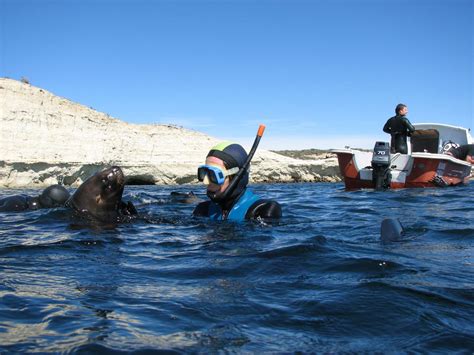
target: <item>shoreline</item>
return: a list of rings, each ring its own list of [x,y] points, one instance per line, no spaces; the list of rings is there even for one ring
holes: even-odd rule
[[[204,160],[210,148],[225,139],[209,136],[200,132],[170,124],[131,124],[53,94],[43,89],[11,79],[0,78],[0,102],[2,106],[0,113],[0,150],[2,154],[0,162],[0,187],[41,187],[63,182],[67,186],[77,186],[94,173],[103,168],[114,165],[122,167],[127,178],[137,184],[149,184],[178,185],[196,181],[196,169]],[[251,162],[251,182],[311,182],[340,180],[337,158],[315,156],[308,159],[300,159],[265,150],[259,148]]]
[[[195,170],[198,165],[190,166],[184,175],[169,172],[162,175],[165,168],[162,163],[161,167],[143,166],[129,166],[122,164],[109,164],[97,163],[85,164],[75,163],[51,164],[42,162],[26,163],[0,161],[0,188],[43,188],[55,184],[59,184],[69,187],[77,187],[95,173],[113,165],[121,166],[126,177],[126,185],[132,186],[149,185],[177,186],[186,185],[199,185],[196,175]],[[342,182],[339,176],[309,175],[298,174],[294,169],[289,175],[278,175],[272,178],[271,171],[267,174],[255,173],[252,168],[250,178],[250,184],[303,183],[315,183],[322,182],[329,183]]]

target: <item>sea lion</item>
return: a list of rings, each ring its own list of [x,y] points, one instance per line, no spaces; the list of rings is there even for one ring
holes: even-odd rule
[[[399,220],[394,218],[387,218],[382,221],[381,226],[381,241],[385,243],[389,242],[398,241],[402,240],[405,233],[404,229]]]
[[[20,195],[16,195],[14,196],[10,196],[0,199],[0,212],[16,212],[28,210],[30,209],[30,205],[29,202],[32,198],[28,196]]]
[[[192,204],[201,202],[204,200],[196,196],[192,191],[187,193],[181,192],[172,191],[170,194],[170,201],[173,202],[188,204]]]
[[[79,187],[68,201],[66,205],[78,213],[81,217],[90,218],[104,222],[118,222],[123,221],[124,217],[129,216],[136,215],[137,211],[131,202],[124,203],[122,199],[125,183],[125,178],[122,169],[116,165],[99,172],[89,178],[83,183]]]
[[[0,212],[14,212],[47,208],[63,207],[66,202],[71,196],[64,186],[58,185],[52,185],[47,188],[38,196],[33,197],[25,195],[16,195],[0,199]]]
[[[68,191],[64,186],[56,184],[57,185],[52,185],[45,189],[42,193],[38,198],[38,202],[39,208],[45,208],[64,207],[65,204],[70,197],[70,193]]]

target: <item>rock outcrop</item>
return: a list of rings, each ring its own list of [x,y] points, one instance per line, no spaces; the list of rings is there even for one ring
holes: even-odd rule
[[[86,178],[103,167],[115,164],[122,167],[130,184],[177,184],[197,182],[196,169],[203,161],[210,147],[221,140],[195,131],[171,125],[147,125],[129,124],[31,85],[0,77],[0,187],[45,186],[59,182],[76,187]],[[252,182],[340,181],[336,158],[309,160],[294,159],[264,150],[258,150],[252,162]]]

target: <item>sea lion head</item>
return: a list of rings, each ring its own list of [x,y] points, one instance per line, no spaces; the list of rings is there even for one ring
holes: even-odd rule
[[[196,203],[204,201],[203,200],[196,196],[193,191],[185,193],[183,192],[172,191],[170,194],[170,198],[171,202],[176,202],[180,203],[191,204]]]
[[[63,186],[56,184],[57,185],[52,185],[45,189],[42,194],[38,196],[39,208],[47,208],[62,207],[70,197],[70,195],[66,188]]]
[[[86,180],[75,192],[67,204],[78,212],[84,213],[101,220],[109,220],[117,217],[121,208],[122,202],[122,196],[125,184],[125,178],[122,169],[117,166],[114,166],[97,173]]]

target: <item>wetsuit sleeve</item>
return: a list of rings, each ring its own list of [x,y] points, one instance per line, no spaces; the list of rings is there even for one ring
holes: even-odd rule
[[[389,133],[389,134],[391,133],[391,129],[390,124],[391,119],[388,119],[383,128],[383,130],[385,133]]]
[[[410,122],[407,118],[404,118],[404,121],[406,128],[408,132],[407,136],[411,136],[411,135],[415,130],[415,128]]]
[[[267,200],[261,199],[252,204],[248,210],[245,217],[247,219],[255,219],[259,217],[266,219],[276,219],[281,218],[282,214],[281,206],[278,202],[271,200]]]
[[[194,210],[193,213],[194,216],[208,217],[209,215],[209,206],[211,201],[205,201],[200,203],[199,203]]]

